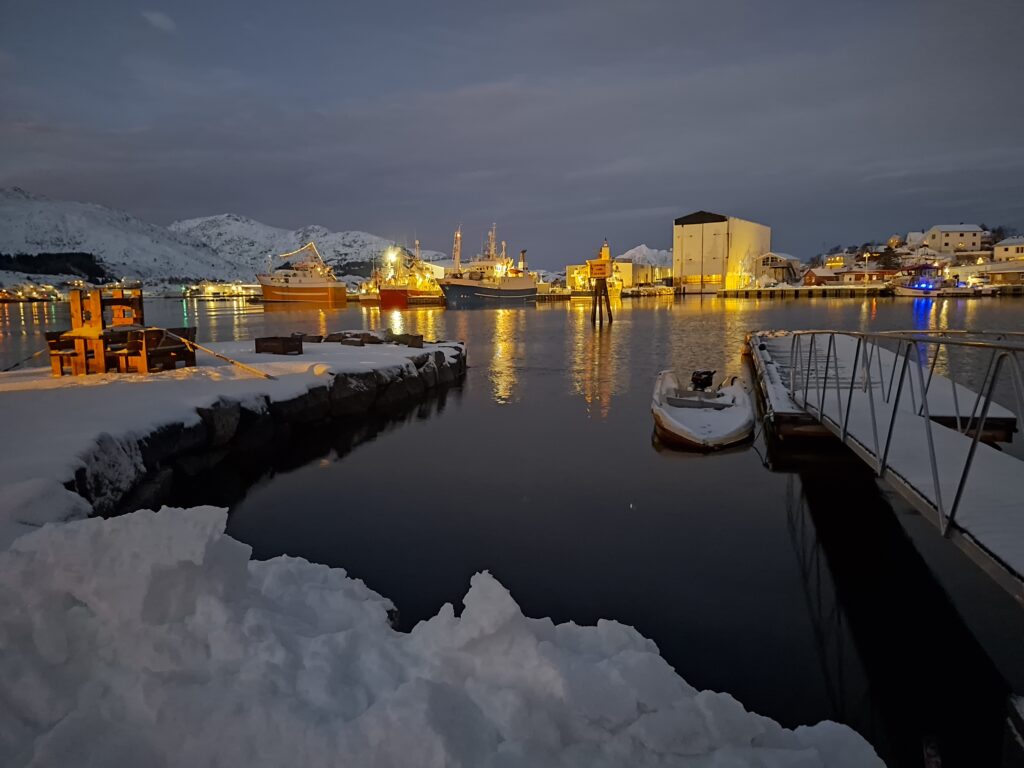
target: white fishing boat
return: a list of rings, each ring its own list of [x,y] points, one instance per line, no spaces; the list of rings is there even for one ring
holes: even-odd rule
[[[666,370],[658,375],[653,392],[652,411],[657,435],[665,443],[680,447],[705,451],[721,449],[744,441],[752,435],[754,427],[754,409],[752,400],[739,376],[724,380],[716,388],[710,389],[713,371],[695,371],[692,377],[693,389],[683,390],[674,371]]]

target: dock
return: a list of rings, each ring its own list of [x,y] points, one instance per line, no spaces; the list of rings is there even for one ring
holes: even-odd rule
[[[844,445],[921,515],[922,527],[935,526],[939,540],[911,537],[941,587],[1010,690],[1006,711],[1007,744],[1024,744],[1024,662],[1019,652],[1024,620],[1020,610],[1024,605],[1024,461],[995,445],[1010,442],[1024,411],[1024,334],[951,331],[866,333],[830,331],[765,331],[749,334],[748,345],[769,430],[782,432],[781,443],[808,444],[793,437],[830,435]],[[981,600],[986,575],[1004,590]],[[946,539],[967,556],[959,562],[940,540]],[[908,533],[922,528],[905,516],[897,516]],[[996,395],[1017,407],[1013,412],[995,400]]]
[[[889,290],[883,285],[849,285],[791,286],[756,288],[722,289],[716,294],[721,298],[792,299],[829,298],[854,298],[875,297],[889,294]]]
[[[1000,369],[1008,365],[1018,366],[1017,355],[1024,355],[1024,337],[980,339],[978,334],[848,333],[833,331],[763,332],[751,333],[748,343],[763,400],[766,420],[782,437],[831,435],[838,438],[1014,596],[1024,603],[1024,515],[1019,514],[1024,492],[1024,462],[990,444],[1010,441],[1017,428],[1017,414],[993,400]],[[939,359],[948,359],[951,350],[978,353],[989,366],[977,392],[937,371]]]

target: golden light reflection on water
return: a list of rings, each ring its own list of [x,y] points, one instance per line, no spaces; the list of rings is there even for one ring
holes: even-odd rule
[[[629,383],[623,379],[628,373],[628,330],[621,315],[618,332],[614,322],[596,326],[590,323],[590,303],[574,303],[569,312],[569,331],[566,337],[570,364],[570,380],[573,394],[581,396],[586,404],[588,414],[603,419],[609,416],[614,395],[625,390]]]
[[[493,349],[489,373],[494,401],[500,404],[508,404],[519,399],[519,376],[518,369],[525,359],[526,315],[527,310],[502,308],[494,310]]]

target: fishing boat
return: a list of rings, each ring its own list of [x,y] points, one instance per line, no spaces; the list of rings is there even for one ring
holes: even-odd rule
[[[406,309],[412,303],[427,303],[433,297],[438,305],[443,302],[443,295],[434,278],[420,256],[419,240],[415,241],[415,253],[410,259],[405,250],[397,247],[390,247],[384,255],[384,262],[377,288],[381,310]]]
[[[312,241],[301,248],[278,257],[285,262],[269,273],[257,275],[264,302],[312,302],[344,306],[347,301],[347,285],[338,279],[331,268],[322,258]]]
[[[453,269],[438,283],[444,295],[447,307],[451,309],[462,309],[535,303],[537,298],[537,279],[527,271],[525,250],[520,251],[518,267],[506,254],[506,244],[502,240],[500,253],[497,249],[496,228],[495,223],[489,231],[485,252],[466,265],[461,265],[461,227],[455,231],[453,250]]]
[[[691,380],[692,389],[684,390],[673,370],[659,372],[654,388],[651,408],[657,436],[666,444],[687,449],[708,451],[721,449],[745,441],[752,435],[754,427],[754,410],[751,398],[739,377],[733,377],[711,389],[714,371],[694,371]]]
[[[943,283],[939,267],[935,265],[922,265],[904,270],[893,279],[892,288],[895,295],[902,297],[938,297],[942,289]]]

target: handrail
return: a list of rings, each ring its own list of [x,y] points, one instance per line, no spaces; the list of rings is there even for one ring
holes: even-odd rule
[[[1024,338],[1024,332],[938,331],[888,331],[874,332],[823,330],[804,330],[791,333],[791,362],[789,386],[791,399],[837,434],[843,443],[858,446],[858,452],[881,478],[891,467],[892,448],[899,435],[919,423],[924,432],[931,489],[914,486],[915,494],[935,510],[943,535],[948,535],[958,513],[980,440],[989,421],[1001,372],[1008,369],[1015,409],[1011,410],[1018,426],[1024,423],[1024,368],[1021,363],[1024,344],[1008,343],[1007,338]],[[945,429],[933,421],[934,406],[928,401],[936,397],[933,387],[938,359],[944,348],[952,393],[954,430],[972,439],[961,467],[949,466],[949,458],[958,454],[943,454],[943,468],[936,450],[936,429]],[[958,382],[949,351],[957,349],[990,351],[987,367],[971,366],[971,371],[985,370],[968,415],[961,412],[959,388],[968,389]],[[851,435],[851,415],[861,408],[867,411],[871,434]],[[952,501],[943,491],[942,477],[951,473],[956,480]],[[850,345],[840,352],[839,335],[856,341],[850,367]],[[836,393],[834,407],[829,402],[830,388]],[[879,418],[883,419],[884,438],[879,427]]]

